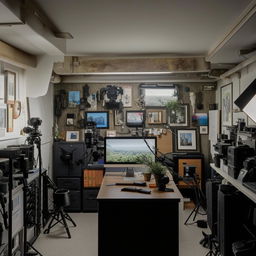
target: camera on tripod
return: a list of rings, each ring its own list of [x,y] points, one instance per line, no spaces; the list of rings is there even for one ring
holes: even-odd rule
[[[33,117],[29,119],[27,123],[28,123],[29,126],[23,128],[23,132],[29,135],[30,136],[37,137],[35,136],[40,136],[42,135],[40,131],[38,129],[41,124],[42,124],[42,120],[40,118],[36,117]]]

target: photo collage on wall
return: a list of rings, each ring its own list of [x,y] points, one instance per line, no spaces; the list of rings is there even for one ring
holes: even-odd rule
[[[21,102],[18,98],[19,95],[16,95],[17,87],[18,87],[17,80],[17,74],[14,72],[9,70],[5,70],[3,74],[0,74],[0,138],[5,137],[6,133],[10,133],[14,131],[14,119],[18,119],[21,113]]]

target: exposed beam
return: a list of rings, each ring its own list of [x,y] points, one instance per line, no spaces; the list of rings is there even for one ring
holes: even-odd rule
[[[229,78],[232,75],[236,73],[241,71],[244,67],[245,68],[251,64],[256,62],[256,55],[253,56],[241,63],[236,66],[232,69],[231,69],[220,76],[221,79]]]
[[[154,58],[150,57],[136,58],[121,58],[123,57],[115,58],[109,58],[75,57],[65,57],[64,63],[55,63],[54,68],[54,73],[61,75],[75,75],[107,73],[117,73],[150,72],[184,73],[195,72],[207,72],[211,69],[209,63],[205,61],[203,57],[187,58]]]
[[[235,35],[246,23],[256,12],[256,0],[254,0],[250,2],[250,3],[244,11],[238,18],[236,22],[227,33],[223,36],[221,40],[217,42],[215,46],[209,51],[207,56],[206,59],[207,61],[211,61],[211,57],[212,59],[218,51],[219,52],[226,43],[228,43],[231,38],[235,36]]]
[[[44,39],[55,48],[58,53],[56,54],[62,54],[66,52],[66,41],[63,37],[67,38],[69,34],[61,32],[55,25],[48,17],[40,7],[34,0],[22,0],[24,1],[16,0],[0,0],[16,17],[16,18],[22,22],[16,25],[19,25],[23,23],[31,29],[38,35]],[[14,22],[12,25],[15,25]]]
[[[21,66],[23,66],[36,67],[37,63],[37,57],[33,55],[29,54],[14,47],[2,41],[0,41],[0,59],[8,62],[18,64]]]

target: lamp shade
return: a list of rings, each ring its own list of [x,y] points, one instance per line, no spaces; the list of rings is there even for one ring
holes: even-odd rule
[[[234,103],[241,109],[255,122],[256,122],[256,78],[243,92],[235,101]]]

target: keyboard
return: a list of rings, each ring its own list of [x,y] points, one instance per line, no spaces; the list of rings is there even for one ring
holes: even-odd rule
[[[247,188],[254,192],[255,194],[256,192],[256,182],[244,182],[243,185]]]

